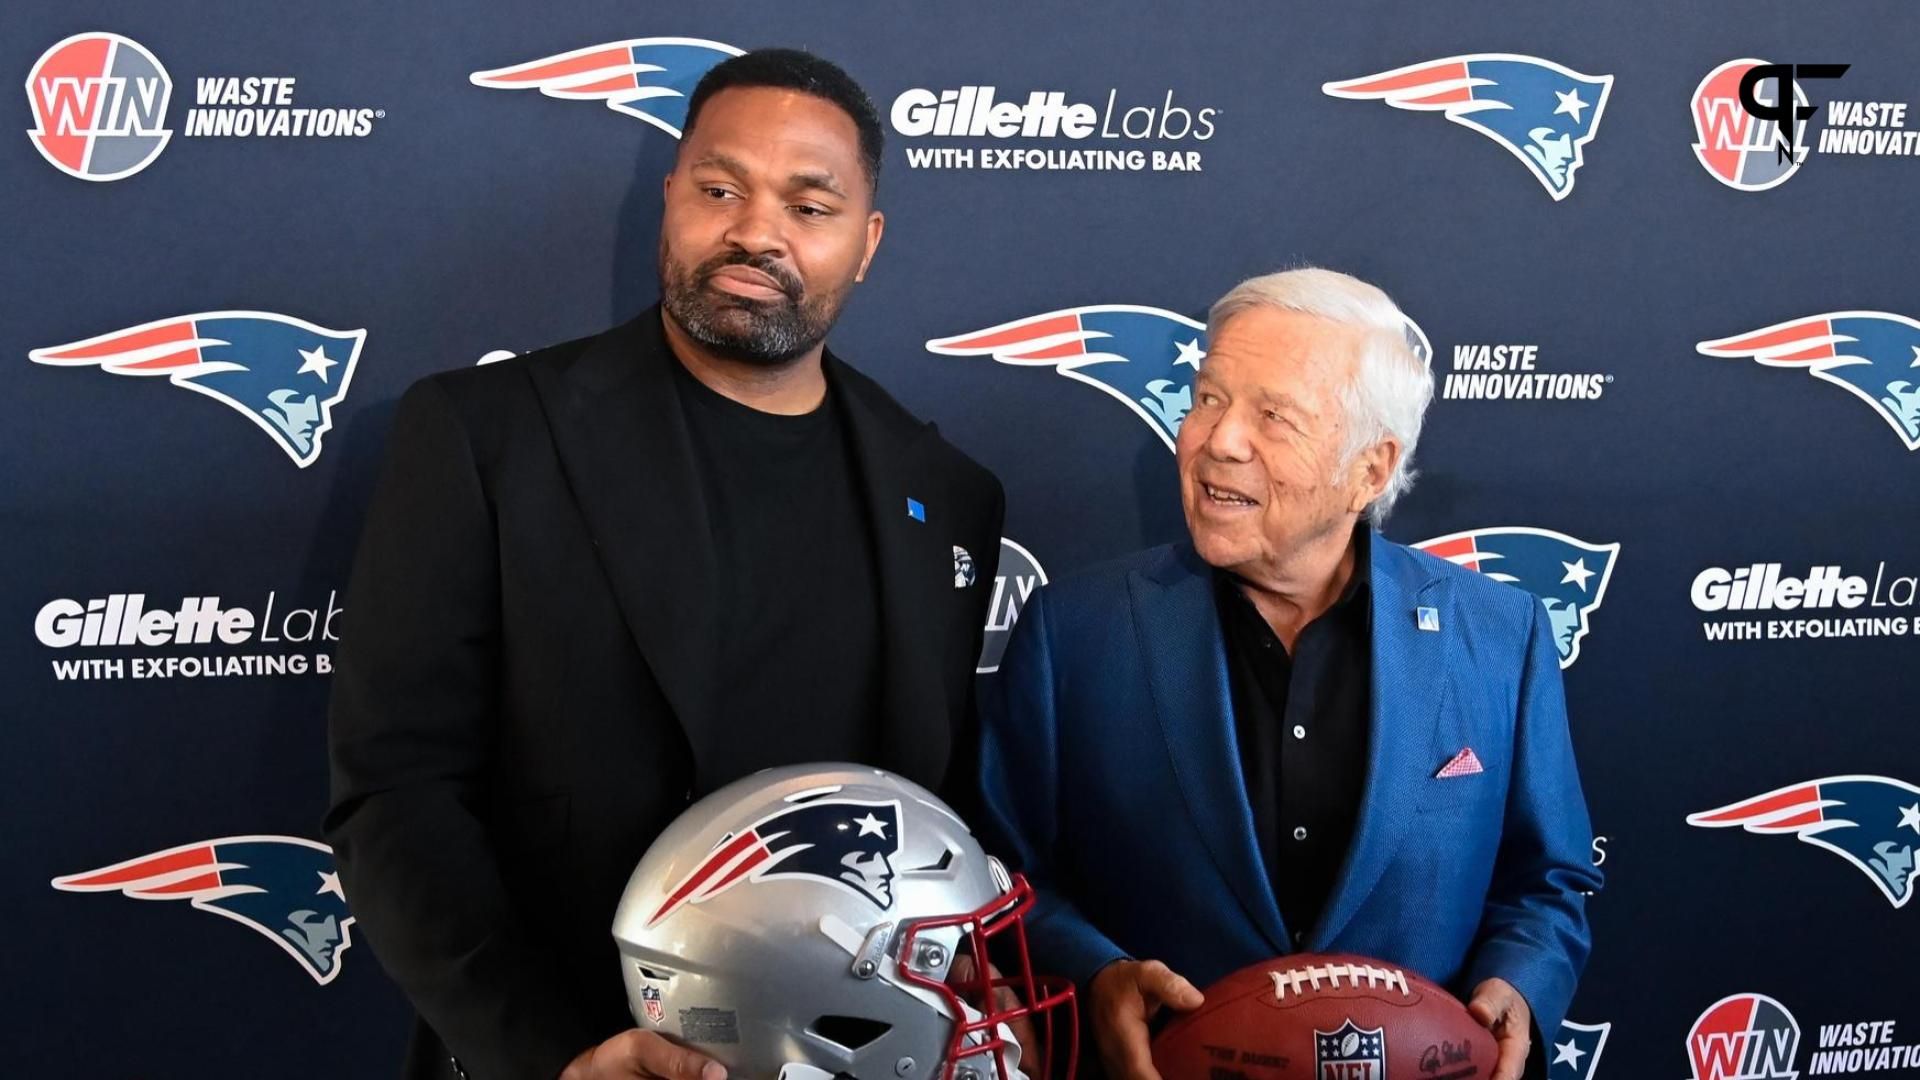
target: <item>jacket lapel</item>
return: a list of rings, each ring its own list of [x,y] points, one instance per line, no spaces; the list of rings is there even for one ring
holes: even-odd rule
[[[1369,718],[1369,756],[1364,791],[1349,853],[1306,948],[1325,952],[1357,912],[1386,870],[1414,815],[1414,803],[1422,788],[1415,780],[1425,776],[1440,708],[1451,639],[1449,595],[1442,579],[1433,575],[1406,551],[1376,534],[1372,538],[1372,652]],[[1419,630],[1418,607],[1435,608],[1440,631]]]
[[[1132,604],[1156,713],[1186,806],[1213,860],[1243,908],[1277,954],[1289,951],[1287,935],[1258,844],[1237,746],[1225,648],[1209,570],[1188,544],[1173,547],[1164,565],[1151,572],[1135,572],[1129,579]]]
[[[713,609],[716,574],[706,509],[671,368],[658,307],[597,337],[567,369],[529,368],[550,417],[550,427],[561,465],[581,511],[630,633],[688,737],[698,766],[716,729],[709,716],[716,671],[717,623]]]
[[[946,491],[916,484],[914,443],[930,430],[887,402],[877,400],[879,389],[828,352],[824,362],[831,394],[839,403],[863,486],[868,525],[876,554],[881,628],[881,759],[876,763],[931,787],[939,787],[947,768],[952,730],[948,702],[935,647],[945,630],[941,589],[950,587],[952,527],[937,496]],[[924,521],[909,515],[909,498],[920,504]]]

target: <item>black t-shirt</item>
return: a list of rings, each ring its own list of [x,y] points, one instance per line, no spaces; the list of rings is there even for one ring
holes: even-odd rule
[[[1356,561],[1353,576],[1334,606],[1301,630],[1291,657],[1231,573],[1216,571],[1220,612],[1226,640],[1239,751],[1261,851],[1287,928],[1298,945],[1317,923],[1348,853],[1365,784],[1370,701],[1371,597],[1369,535],[1364,528],[1356,530]]]
[[[798,417],[761,412],[709,389],[676,361],[674,368],[706,504],[718,571],[716,603],[720,653],[714,717],[730,737],[712,742],[721,756],[703,764],[703,782],[717,785],[769,766],[827,760],[871,763],[878,748],[879,613],[876,562],[859,476],[844,420],[831,394],[818,409]]]

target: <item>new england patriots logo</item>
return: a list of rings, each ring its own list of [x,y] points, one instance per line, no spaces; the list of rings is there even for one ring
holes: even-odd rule
[[[1055,368],[1063,376],[1095,388],[1125,405],[1173,451],[1179,429],[1192,405],[1192,383],[1206,354],[1206,324],[1165,309],[1133,305],[1094,305],[1054,311],[955,336],[927,341],[928,351],[951,356],[989,356],[1004,364]],[[1431,347],[1424,332],[1409,319],[1406,328],[1408,343],[1424,364],[1430,363]]]
[[[1621,544],[1592,544],[1555,531],[1531,527],[1492,527],[1454,533],[1413,544],[1417,549],[1522,588],[1538,597],[1546,611],[1563,670],[1578,659],[1581,641],[1589,630],[1590,613],[1600,608]]]
[[[1909,451],[1920,449],[1920,320],[1879,311],[1843,311],[1792,320],[1733,337],[1698,343],[1697,350],[1708,357],[1752,358],[1766,367],[1803,368],[1815,377],[1841,387],[1870,405],[1897,433]]]
[[[332,426],[331,409],[345,398],[367,331],[336,331],[285,315],[258,311],[220,311],[161,320],[67,344],[31,350],[29,360],[49,366],[98,367],[117,375],[166,376],[171,384],[213,398],[241,413],[269,436],[302,469],[312,464],[321,453],[323,436]]]
[[[180,846],[94,870],[52,879],[52,888],[73,892],[116,891],[138,900],[190,900],[193,908],[235,920],[274,942],[322,986],[332,982],[340,972],[342,955],[351,943],[349,929],[354,920],[347,907],[330,847],[297,837],[258,835],[231,837]]]
[[[471,73],[470,82],[477,86],[502,89],[538,89],[543,94],[557,99],[603,100],[609,108],[643,120],[677,139],[681,136],[692,91],[708,70],[743,50],[718,42],[699,38],[657,37],[632,39],[587,47],[503,68]]]
[[[1548,1069],[1550,1080],[1588,1080],[1595,1075],[1610,1031],[1611,1022],[1592,1025],[1563,1021],[1555,1038],[1551,1040],[1553,1051]]]
[[[698,866],[675,886],[647,923],[653,926],[685,904],[697,904],[711,899],[743,881],[754,882],[779,878],[811,879],[854,893],[883,910],[891,908],[895,858],[901,849],[899,803],[840,799],[818,799],[775,812],[741,832],[727,834]]]
[[[1323,83],[1323,92],[1339,98],[1381,100],[1398,109],[1444,112],[1447,119],[1493,138],[1524,163],[1557,202],[1570,194],[1583,159],[1583,148],[1595,136],[1613,80],[1611,75],[1589,76],[1535,56],[1498,53],[1476,53],[1416,64],[1355,79]]]
[[[1920,787],[1884,776],[1848,775],[1830,777],[1778,789],[1734,804],[1687,816],[1688,824],[1705,828],[1741,827],[1752,833],[1796,835],[1804,842],[1832,851],[1866,874],[1895,908],[1903,907],[1913,897],[1917,850],[1920,846]]]

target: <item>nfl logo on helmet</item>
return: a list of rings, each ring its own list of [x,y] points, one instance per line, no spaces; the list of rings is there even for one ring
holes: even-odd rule
[[[1612,75],[1589,76],[1541,58],[1517,54],[1477,53],[1411,65],[1354,79],[1324,83],[1322,89],[1329,96],[1383,101],[1397,109],[1443,112],[1448,120],[1493,138],[1523,163],[1557,202],[1570,194],[1583,159],[1583,147],[1595,137],[1613,80]]]
[[[322,986],[331,982],[339,975],[342,956],[351,943],[349,929],[355,920],[348,911],[330,847],[297,837],[259,835],[224,838],[176,847],[94,870],[52,879],[54,889],[73,892],[116,891],[138,900],[189,900],[192,907],[236,921],[274,942]]]
[[[70,343],[31,350],[29,360],[50,366],[99,367],[118,375],[165,376],[172,385],[214,398],[243,415],[268,436],[302,469],[312,464],[321,452],[321,439],[332,426],[332,408],[345,398],[367,331],[336,331],[285,315],[259,311],[218,311],[161,320]]]
[[[989,356],[1005,365],[1051,367],[1063,376],[1092,387],[1120,402],[1150,427],[1171,451],[1182,423],[1192,406],[1192,383],[1206,354],[1206,324],[1162,308],[1133,305],[1094,305],[1054,311],[1008,322],[971,333],[927,341],[928,351],[953,356]],[[1430,363],[1431,347],[1424,332],[1409,319],[1405,328],[1408,344],[1424,365]]]
[[[1843,388],[1868,405],[1888,423],[1910,451],[1920,449],[1920,322],[1905,316],[1879,311],[1840,311],[1788,321],[1732,337],[1702,342],[1696,347],[1702,355],[1726,358],[1750,358],[1767,367],[1802,368],[1814,377]]]
[[[1530,527],[1492,527],[1455,533],[1415,543],[1414,548],[1522,588],[1539,598],[1546,612],[1562,669],[1569,667],[1578,659],[1581,641],[1588,631],[1589,613],[1600,608],[1621,544],[1592,544],[1552,530]]]
[[[476,86],[500,89],[539,89],[546,97],[603,101],[611,109],[633,116],[679,139],[686,120],[688,100],[699,80],[715,65],[743,51],[730,45],[699,38],[659,37],[626,40],[587,47],[503,68],[472,73],[469,81]]]

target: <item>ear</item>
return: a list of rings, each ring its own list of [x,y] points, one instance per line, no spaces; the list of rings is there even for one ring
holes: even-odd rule
[[[1401,459],[1402,448],[1396,437],[1389,435],[1358,453],[1347,478],[1351,493],[1348,510],[1357,513],[1362,512],[1383,493]]]
[[[869,214],[867,221],[865,252],[859,268],[854,278],[855,282],[863,282],[871,262],[878,247],[884,231],[884,214],[876,210]]]

